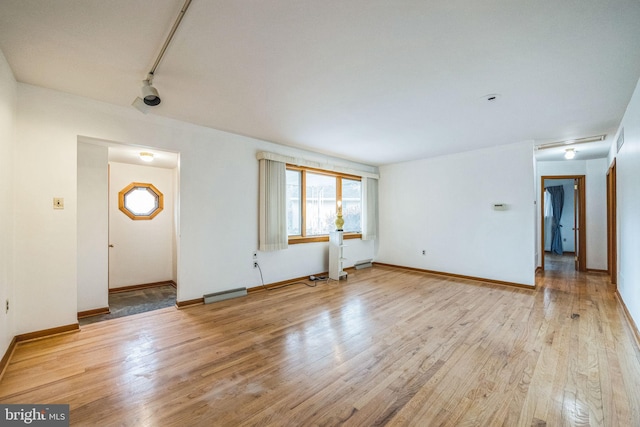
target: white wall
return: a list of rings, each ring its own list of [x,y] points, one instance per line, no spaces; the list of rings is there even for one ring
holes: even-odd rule
[[[14,180],[21,183],[21,191],[16,194],[15,249],[16,333],[24,333],[75,323],[78,306],[77,295],[77,140],[81,136],[128,144],[148,146],[180,153],[180,202],[178,256],[178,301],[200,298],[208,293],[239,287],[251,287],[260,285],[260,276],[253,266],[252,254],[258,245],[258,163],[255,156],[258,151],[270,151],[320,162],[328,162],[369,172],[377,172],[376,168],[185,123],[150,114],[145,116],[131,107],[119,107],[24,84],[18,84],[17,134],[15,147]],[[269,283],[326,271],[328,243],[291,245],[287,250],[271,253],[259,253],[258,259],[263,270],[265,282]],[[349,241],[349,250],[354,261],[373,257],[373,242]],[[51,209],[52,197],[65,197],[66,208],[63,212]]]
[[[13,188],[13,148],[15,133],[15,126],[17,106],[17,85],[10,68],[2,52],[0,50],[0,200],[3,200],[0,204],[0,358],[4,355],[15,333],[13,320],[16,309],[14,294],[13,243],[13,221],[14,217]],[[8,314],[5,309],[5,301],[10,300],[10,309]]]
[[[531,143],[523,143],[380,167],[380,243],[376,261],[392,264],[534,286],[534,254],[535,233],[533,152]],[[493,210],[493,203],[507,203],[507,211]]]
[[[540,206],[540,181],[542,176],[585,175],[586,223],[587,229],[586,250],[587,254],[586,264],[588,269],[601,270],[607,270],[607,246],[606,229],[607,225],[606,210],[606,184],[607,158],[588,160],[553,161],[537,162],[536,193],[537,206]],[[538,252],[540,247],[540,234],[536,237]],[[538,253],[537,266],[541,265],[541,254]],[[540,222],[540,213],[539,208],[536,212],[538,224]]]
[[[620,126],[624,129],[624,143],[616,158],[617,185],[618,239],[618,291],[626,305],[636,325],[640,325],[640,185],[640,83],[638,84]]]
[[[109,229],[108,216],[108,191],[109,187],[108,178],[108,147],[78,142],[77,161],[77,243],[78,247],[77,254],[77,282],[78,312],[108,307],[108,233]]]
[[[147,166],[110,162],[109,199],[109,243],[114,246],[109,249],[109,288],[114,288],[166,281],[175,280],[173,264],[175,259],[174,236],[174,183],[176,170]],[[133,182],[152,183],[163,195],[164,206],[162,211],[151,220],[133,220],[119,210],[118,196],[120,191]]]
[[[608,164],[606,158],[592,160],[586,161],[586,187],[585,191],[586,205],[587,249],[587,268],[591,269],[604,271],[608,269],[607,232],[607,191],[606,176],[608,169]]]
[[[563,251],[568,252],[575,252],[575,238],[573,230],[574,222],[574,180],[558,180],[550,179],[545,181],[545,188],[559,185],[563,186],[564,194],[564,198],[563,211],[560,223],[561,225],[561,234],[563,242]],[[545,251],[550,251],[551,239],[551,227],[553,221],[550,219],[545,221]]]

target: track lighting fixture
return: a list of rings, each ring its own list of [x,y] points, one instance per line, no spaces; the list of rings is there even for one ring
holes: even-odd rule
[[[142,98],[138,97],[133,101],[132,106],[145,114],[149,111],[149,107],[158,106],[161,102],[158,91],[152,84],[154,74],[178,28],[192,0],[185,0],[185,2],[159,53],[152,67],[142,85]]]
[[[570,145],[575,145],[594,142],[604,141],[606,138],[606,134],[601,134],[603,135],[599,135],[581,138],[565,140],[537,145],[535,147],[536,150],[540,150],[556,148],[565,146]]]
[[[150,73],[147,77],[147,79],[143,81],[142,92],[143,98],[143,102],[147,105],[152,106],[156,106],[160,104],[161,100],[158,93],[157,89],[152,86],[153,74]]]

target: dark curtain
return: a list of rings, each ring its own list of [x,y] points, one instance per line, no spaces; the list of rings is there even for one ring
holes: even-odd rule
[[[563,254],[561,227],[560,222],[562,215],[564,203],[564,191],[563,186],[553,186],[545,188],[551,194],[553,213],[553,220],[551,230],[551,244],[550,248],[551,252],[561,255]]]

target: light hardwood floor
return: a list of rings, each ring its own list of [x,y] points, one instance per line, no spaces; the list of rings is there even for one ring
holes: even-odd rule
[[[84,326],[80,332],[19,344],[0,386],[0,401],[7,403],[70,403],[72,425],[179,426],[285,426],[337,425],[494,426],[569,425],[640,426],[640,353],[605,274],[554,271],[541,274],[536,291],[465,281],[387,267],[350,272],[348,281],[323,283],[314,288],[298,285],[276,290],[251,293],[247,297],[179,310],[171,308]]]

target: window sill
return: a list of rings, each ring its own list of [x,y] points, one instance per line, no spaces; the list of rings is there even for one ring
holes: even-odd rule
[[[295,236],[291,236],[287,239],[289,244],[296,244],[316,242],[329,242],[329,235],[323,235],[321,236],[313,236],[309,237]],[[360,233],[345,232],[343,236],[344,239],[358,239],[362,237],[362,234]]]

